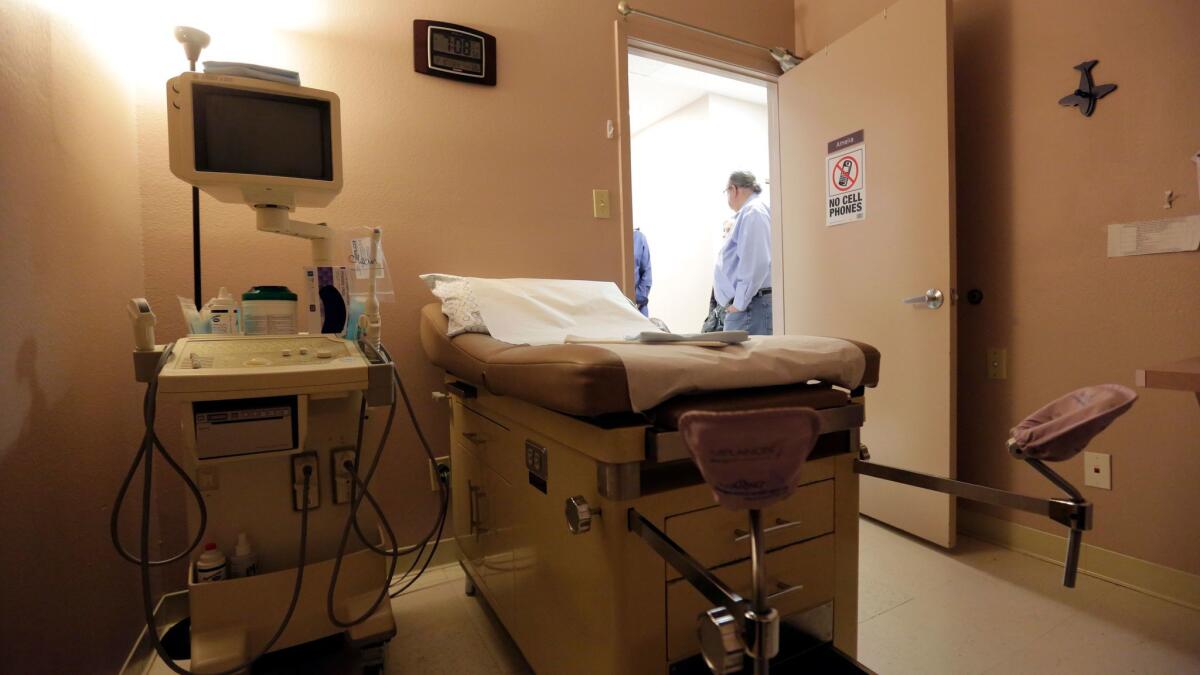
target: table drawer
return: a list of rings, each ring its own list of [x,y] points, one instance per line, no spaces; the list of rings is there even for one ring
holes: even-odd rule
[[[836,556],[834,535],[826,535],[818,538],[769,552],[765,556],[765,575],[768,587],[780,595],[768,601],[769,605],[778,611],[781,617],[830,601],[834,598],[836,575]],[[699,615],[711,608],[710,603],[685,580],[680,579],[667,585],[667,645],[669,661],[675,661],[698,652],[699,645],[696,633]],[[752,597],[751,566],[749,560],[715,570],[714,574],[736,592],[747,598]]]
[[[665,533],[704,566],[709,568],[750,557],[749,537],[738,539],[749,532],[748,511],[735,511],[717,506],[711,508],[666,518]],[[763,510],[763,529],[775,527],[780,528],[766,533],[767,551],[834,531],[834,480],[826,480],[802,486],[790,497]],[[677,579],[682,575],[668,564],[667,579]]]
[[[454,406],[452,425],[452,438],[473,453],[481,463],[491,468],[512,483],[525,480],[523,451],[516,449],[516,434],[505,426],[460,404]]]

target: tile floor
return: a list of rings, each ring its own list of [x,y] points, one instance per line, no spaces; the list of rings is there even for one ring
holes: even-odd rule
[[[957,550],[948,553],[865,519],[861,527],[859,660],[880,674],[1123,673],[1200,673],[1200,613],[1118,586],[1081,575],[1074,591],[1061,587],[1061,567],[962,536]],[[530,673],[530,669],[496,620],[478,598],[464,596],[462,572],[454,565],[428,571],[426,577],[393,603],[400,634],[391,642],[387,668],[389,674],[456,675]]]

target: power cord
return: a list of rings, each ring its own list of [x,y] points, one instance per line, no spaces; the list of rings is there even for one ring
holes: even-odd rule
[[[419,549],[423,550],[444,521],[448,511],[448,490],[446,484],[447,476],[442,474],[440,467],[437,471],[439,492],[442,497],[438,514],[429,532],[424,535],[419,543],[400,549],[394,543],[390,550],[374,546],[362,530],[356,514],[353,522],[353,526],[361,542],[376,553],[387,556],[403,556]],[[357,465],[349,471],[355,478],[355,483],[352,487],[352,494],[361,487],[365,497],[381,521],[386,520],[378,503],[366,487],[374,473],[379,455],[378,452],[366,478],[362,481],[357,480]],[[394,379],[398,384],[410,418],[431,464],[438,467],[432,451],[425,439],[416,420],[415,414],[399,376],[396,374]],[[362,422],[360,417],[359,438],[358,447],[361,448]],[[360,455],[356,448],[356,458]]]
[[[398,595],[387,593],[393,585],[399,558],[417,550],[412,564],[402,577],[401,581],[412,572],[431,539],[440,537],[447,516],[449,497],[445,476],[439,471],[438,485],[441,496],[438,514],[430,530],[418,543],[401,550],[385,515],[369,488],[383,453],[396,411],[395,390],[398,388],[415,431],[430,462],[436,464],[433,452],[420,426],[394,361],[384,347],[380,346],[376,351],[392,365],[393,395],[385,428],[365,476],[359,478],[365,414],[365,399],[361,405],[359,425],[353,464],[346,462],[345,467],[352,478],[351,505],[335,559],[326,605],[327,616],[334,625],[348,627],[364,621],[376,611],[386,598]],[[342,561],[352,528],[362,544],[374,552],[389,558],[388,581],[370,608],[353,620],[345,621],[336,616],[334,597]],[[358,511],[364,498],[375,512],[387,534],[390,546],[386,549],[374,545],[364,533],[358,520]],[[422,575],[432,560],[432,552],[414,578],[409,581],[409,586]],[[435,539],[433,551],[436,551],[437,543]]]
[[[165,346],[156,365],[155,374],[148,386],[143,401],[143,418],[145,430],[140,448],[122,482],[111,510],[110,525],[110,536],[117,553],[125,560],[138,566],[143,561],[127,551],[120,540],[119,533],[120,514],[129,488],[138,468],[148,453],[158,451],[176,474],[181,478],[197,505],[199,514],[199,526],[193,541],[180,553],[163,559],[150,561],[150,566],[162,566],[184,559],[197,548],[203,537],[207,524],[207,508],[199,488],[190,477],[165,449],[158,438],[154,426],[156,415],[157,374],[163,369],[173,350],[174,342]]]
[[[365,397],[360,408],[360,433],[353,463],[347,462],[346,466],[353,479],[352,485],[350,510],[343,528],[336,555],[326,598],[326,613],[331,623],[338,627],[349,628],[367,619],[378,609],[387,595],[387,582],[381,587],[379,596],[364,613],[352,620],[343,620],[336,616],[334,597],[341,568],[352,527],[357,524],[357,512],[362,502],[365,491],[356,490],[359,481],[357,473],[361,452],[361,440],[362,420],[365,415]],[[361,481],[364,486],[370,483],[384,448],[395,416],[396,404],[393,396],[387,421],[370,468],[365,478]],[[392,548],[396,547],[396,539],[388,521],[372,497],[370,501],[380,515],[380,522],[386,531]],[[389,581],[394,574],[398,561],[398,556],[391,556],[387,577]],[[373,545],[366,543],[373,551],[380,552]],[[364,539],[360,531],[359,537]]]
[[[429,535],[424,538],[416,555],[408,570],[400,578],[392,581],[391,588],[403,583],[404,585],[390,594],[392,598],[397,597],[411,586],[420,578],[431,563],[441,539],[448,511],[449,501],[448,478],[449,470],[437,462],[431,447],[418,422],[411,402],[398,371],[393,364],[394,378],[415,431],[430,463],[435,466],[438,486],[442,497],[438,516],[436,522],[436,533],[430,533],[433,537],[433,545],[428,557],[415,576],[405,584],[404,579],[411,573],[420,559],[429,540]],[[379,347],[387,359],[393,362],[386,348]]]

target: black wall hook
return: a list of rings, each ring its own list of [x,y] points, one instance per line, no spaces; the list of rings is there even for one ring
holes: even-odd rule
[[[1098,100],[1117,89],[1117,84],[1095,85],[1092,78],[1091,70],[1100,61],[1096,60],[1090,60],[1079,64],[1073,68],[1080,72],[1079,87],[1072,93],[1060,99],[1059,104],[1065,106],[1077,106],[1084,117],[1090,117],[1094,111]]]

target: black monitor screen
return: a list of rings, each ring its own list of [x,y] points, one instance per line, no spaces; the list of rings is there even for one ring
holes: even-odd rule
[[[193,86],[195,158],[197,171],[267,175],[333,181],[331,142],[330,102],[326,101],[201,85]]]

